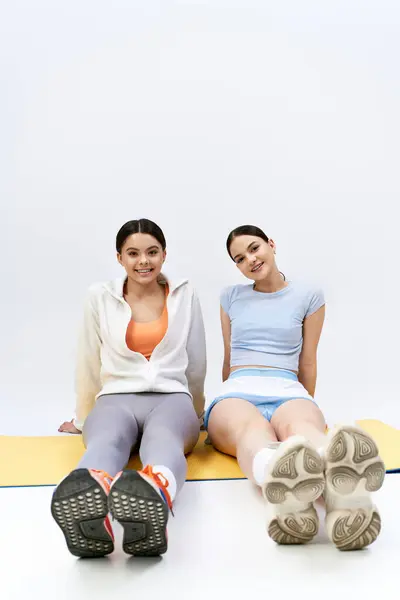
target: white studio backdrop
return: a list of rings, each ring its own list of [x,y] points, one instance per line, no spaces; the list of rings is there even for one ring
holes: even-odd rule
[[[320,346],[317,398],[330,423],[361,418],[379,418],[400,427],[399,389],[397,382],[400,337],[398,259],[399,140],[400,136],[400,5],[395,1],[287,1],[257,0],[160,1],[39,0],[0,2],[0,150],[1,238],[0,433],[54,434],[60,422],[72,415],[74,404],[73,376],[76,335],[86,288],[93,282],[113,278],[121,272],[115,258],[114,238],[118,228],[128,219],[150,217],[163,228],[168,242],[167,273],[189,276],[201,297],[208,339],[207,401],[221,378],[222,348],[219,320],[219,293],[223,286],[243,281],[224,249],[229,230],[243,223],[259,224],[278,244],[278,264],[290,279],[304,279],[323,287],[327,302],[327,319]]]

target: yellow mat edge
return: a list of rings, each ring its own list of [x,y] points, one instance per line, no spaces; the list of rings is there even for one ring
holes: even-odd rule
[[[204,444],[206,437],[206,432],[202,432],[194,452],[188,456],[188,474],[187,481],[211,481],[240,480],[245,478],[234,458],[223,454],[211,447]],[[0,488],[27,487],[53,487],[68,473],[64,473],[61,477],[51,476],[38,477],[34,471],[30,477],[21,476],[21,472],[10,474],[6,469],[3,477],[3,470],[0,466]],[[383,440],[377,441],[380,451],[382,451],[382,445],[386,447],[389,442],[388,432],[400,437],[400,431],[381,421],[370,419],[362,419],[355,423],[375,438],[377,431],[382,433],[385,428]],[[0,444],[3,438],[18,440],[44,439],[49,440],[49,438],[71,440],[70,436],[2,436],[0,438]],[[400,453],[399,458],[387,462],[387,473],[400,473]],[[134,456],[130,461],[127,468],[140,468],[140,462]],[[207,464],[207,458],[211,458],[211,462],[218,464]],[[23,477],[27,483],[19,483]],[[224,477],[219,474],[224,471]]]

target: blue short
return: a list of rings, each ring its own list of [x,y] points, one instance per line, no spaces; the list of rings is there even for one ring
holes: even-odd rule
[[[268,368],[243,368],[232,372],[229,377],[222,385],[218,394],[205,412],[204,423],[206,430],[211,411],[217,403],[224,399],[231,398],[238,398],[248,401],[254,405],[269,422],[277,408],[289,400],[300,399],[314,400],[299,381],[297,375],[291,371]]]

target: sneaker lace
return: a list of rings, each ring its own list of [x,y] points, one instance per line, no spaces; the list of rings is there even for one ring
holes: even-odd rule
[[[141,472],[148,476],[152,478],[159,488],[161,492],[163,498],[167,504],[173,516],[174,514],[172,508],[172,501],[169,493],[167,489],[169,485],[168,479],[160,472],[154,472],[151,465],[147,465]]]
[[[107,492],[109,494],[110,490],[113,479],[108,473],[102,470],[91,469],[91,472],[94,473],[103,485]]]

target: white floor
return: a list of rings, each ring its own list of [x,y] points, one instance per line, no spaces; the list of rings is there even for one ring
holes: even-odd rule
[[[263,502],[257,490],[247,481],[192,482],[186,484],[175,506],[175,518],[171,518],[169,526],[169,550],[164,557],[157,559],[136,559],[126,556],[120,548],[120,530],[116,528],[117,548],[112,557],[96,560],[79,560],[70,555],[64,546],[64,537],[52,520],[49,509],[52,487],[0,489],[0,509],[3,519],[1,531],[0,562],[1,567],[0,596],[3,600],[37,599],[75,599],[146,598],[198,600],[255,597],[258,592],[266,599],[274,593],[281,598],[304,596],[309,599],[335,597],[340,590],[346,597],[376,598],[392,590],[390,597],[398,597],[398,582],[400,523],[397,516],[400,504],[400,475],[388,475],[382,489],[375,496],[381,512],[383,528],[380,538],[368,549],[360,552],[340,553],[326,539],[323,524],[317,539],[311,545],[299,547],[278,547],[268,537],[265,530]]]

